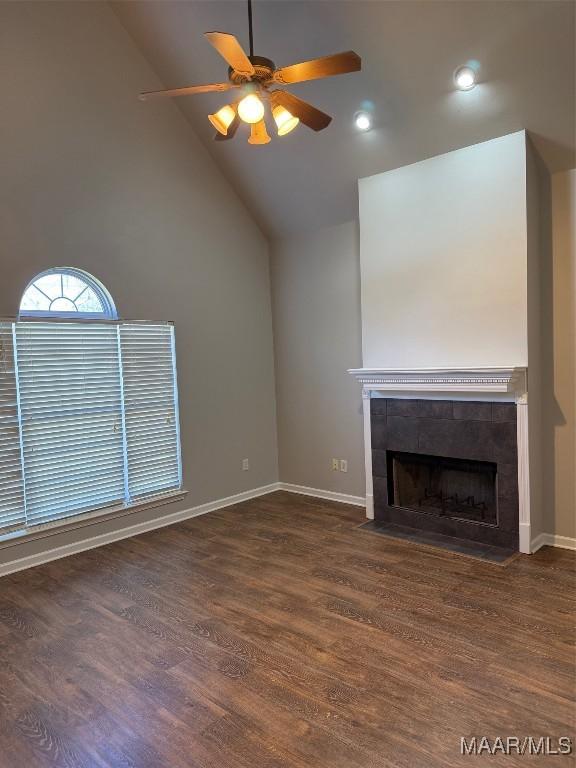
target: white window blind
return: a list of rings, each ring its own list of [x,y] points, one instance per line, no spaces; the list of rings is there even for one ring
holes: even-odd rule
[[[180,463],[176,382],[174,365],[173,328],[165,324],[139,323],[123,323],[120,332],[125,411],[129,495],[133,498],[138,498],[159,490],[180,487]]]
[[[28,526],[121,502],[124,497],[121,387],[116,325],[104,323],[38,322],[18,322],[16,326],[17,355],[26,492],[26,513]]]
[[[176,490],[181,487],[181,474],[173,328],[169,323],[21,321],[0,327],[0,534],[10,529],[29,528],[91,511],[130,504],[141,497]]]
[[[25,523],[25,516],[18,411],[18,401],[14,357],[13,334],[13,323],[0,321],[0,534],[22,527]]]

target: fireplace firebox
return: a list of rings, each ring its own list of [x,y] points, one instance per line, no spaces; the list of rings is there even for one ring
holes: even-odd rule
[[[497,466],[494,462],[476,461],[392,451],[387,451],[388,475],[388,498],[391,506],[410,509],[422,513],[488,525],[497,525],[497,494],[496,490]]]

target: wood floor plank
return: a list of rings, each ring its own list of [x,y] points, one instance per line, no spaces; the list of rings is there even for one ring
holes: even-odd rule
[[[504,567],[367,533],[359,527],[364,513],[355,507],[279,492],[236,506],[0,579],[0,765],[4,768],[58,766],[120,768],[457,768],[473,760],[460,755],[460,736],[574,736],[575,553],[545,548],[532,557],[520,556]],[[491,765],[524,765],[525,757],[490,758]],[[554,757],[553,765],[573,764],[570,757]]]

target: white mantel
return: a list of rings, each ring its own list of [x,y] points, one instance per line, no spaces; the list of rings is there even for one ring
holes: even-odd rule
[[[513,366],[512,367],[440,368],[418,368],[410,369],[388,368],[371,368],[349,369],[348,373],[352,375],[369,391],[380,391],[410,393],[421,395],[425,393],[461,393],[484,394],[488,393],[509,394],[516,399],[527,392],[527,368]]]
[[[529,555],[531,548],[529,461],[527,371],[525,367],[511,366],[507,367],[447,368],[416,368],[412,369],[378,368],[349,369],[348,373],[352,375],[362,384],[366,488],[366,514],[369,519],[374,519],[374,502],[372,473],[371,398],[379,396],[396,397],[437,398],[473,400],[480,399],[503,399],[515,401],[517,408],[518,488],[519,492],[519,550]]]

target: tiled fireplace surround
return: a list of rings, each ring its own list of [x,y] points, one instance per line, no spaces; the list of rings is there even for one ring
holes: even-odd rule
[[[374,519],[426,530],[431,530],[446,535],[514,549],[518,549],[518,498],[516,434],[516,407],[514,403],[470,402],[447,400],[399,399],[383,397],[371,399],[371,431],[374,508]],[[492,463],[496,465],[497,479],[496,486],[497,524],[489,524],[415,511],[395,506],[389,496],[390,463],[388,456],[390,451]]]
[[[478,368],[474,369],[422,369],[418,370],[356,369],[350,371],[363,385],[367,517],[454,536],[530,552],[530,498],[528,476],[528,422],[527,371],[523,368]],[[405,510],[388,504],[387,451],[398,451],[424,455],[493,462],[497,468],[497,492],[498,522],[496,527],[457,522],[450,519]]]

